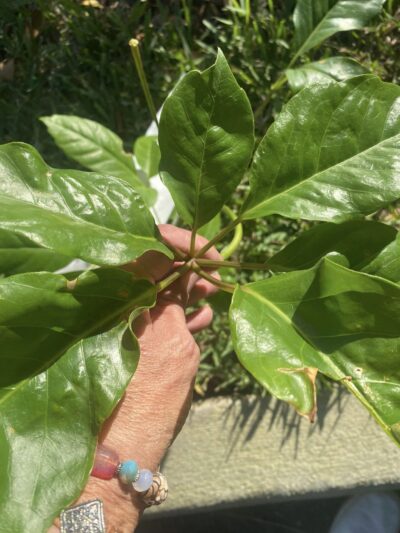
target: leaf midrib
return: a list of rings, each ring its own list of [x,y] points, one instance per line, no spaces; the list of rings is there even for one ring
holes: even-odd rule
[[[398,139],[400,142],[400,133],[387,138],[372,146],[336,164],[326,168],[324,170],[316,172],[316,173],[298,182],[292,186],[276,194],[257,204],[246,211],[244,211],[243,215],[244,217],[253,211],[260,208],[260,207],[264,207],[276,200],[277,198],[290,192],[310,181],[317,180],[321,176],[326,173],[331,172],[335,169],[345,165],[354,159],[366,154],[370,151],[374,150],[386,143]]]

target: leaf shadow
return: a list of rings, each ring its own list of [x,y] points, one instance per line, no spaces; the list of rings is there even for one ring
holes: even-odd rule
[[[263,397],[253,396],[247,396],[239,398],[233,398],[230,404],[225,411],[223,424],[229,431],[230,436],[226,454],[228,459],[238,446],[244,447],[252,440],[257,432],[263,427],[266,435],[274,429],[274,437],[280,434],[280,449],[290,445],[293,449],[293,457],[297,458],[301,442],[304,438],[304,430],[301,425],[308,424],[309,426],[306,432],[306,438],[312,438],[315,433],[325,431],[325,424],[328,413],[332,418],[332,411],[335,415],[334,420],[330,422],[330,429],[327,438],[333,433],[350,396],[341,386],[332,385],[332,388],[325,387],[318,395],[318,415],[315,422],[311,423],[302,417],[289,405],[270,396]]]

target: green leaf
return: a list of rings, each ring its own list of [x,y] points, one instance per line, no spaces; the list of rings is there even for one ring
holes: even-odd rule
[[[109,129],[94,121],[71,115],[53,115],[39,118],[47,127],[50,134],[60,149],[64,151],[66,155],[88,169],[119,178],[126,181],[136,189],[140,194],[149,208],[155,203],[156,193],[142,182],[137,173],[133,161],[133,156],[124,152],[122,139]]]
[[[129,262],[149,250],[157,250],[171,257],[171,253],[158,239],[158,233],[152,217],[137,192],[127,183],[119,179],[104,175],[79,171],[54,169],[48,166],[33,147],[22,143],[12,143],[0,146],[0,228],[28,239],[43,248],[47,248],[71,257],[76,257],[98,265],[117,265]]]
[[[203,72],[192,71],[181,80],[166,101],[161,115],[159,137],[161,156],[160,168],[163,172],[163,179],[173,198],[178,212],[183,220],[197,229],[207,223],[218,213],[234,191],[243,176],[251,157],[254,143],[254,129],[252,111],[246,95],[237,83],[221,51],[219,50],[215,64]]]
[[[250,193],[243,207],[242,218],[249,219],[277,213],[287,217],[336,222],[374,212],[386,204],[400,197],[400,87],[384,82],[372,76],[359,76],[342,83],[332,82],[307,87],[290,100],[258,146],[250,172]]]
[[[293,42],[293,51],[296,53],[291,63],[292,65],[296,58],[300,56],[312,48],[318,45],[332,35],[341,31],[346,31],[363,28],[371,18],[377,15],[381,10],[385,0],[297,0],[296,7],[294,13],[294,20],[295,32]]]
[[[0,511],[2,531],[40,533],[46,530],[61,510],[67,507],[78,497],[87,481],[93,462],[97,437],[101,424],[109,417],[130,381],[137,364],[139,351],[137,342],[124,323],[105,333],[79,341],[73,346],[50,368],[6,391],[0,397],[0,414],[2,422],[0,429],[0,459],[3,466],[0,470]]]
[[[151,306],[155,298],[155,287],[147,281],[133,279],[131,274],[117,269],[95,269],[84,273],[72,281],[61,275],[49,273],[33,273],[16,275],[0,280],[0,387],[11,386],[46,369],[78,341],[89,336],[106,330],[118,323],[123,315],[131,309],[144,305]]]
[[[325,258],[312,269],[278,275],[266,280],[236,288],[230,312],[230,317],[233,341],[241,362],[262,384],[276,396],[292,404],[299,412],[312,418],[315,410],[314,393],[314,377],[317,370],[335,380],[341,381],[365,406],[389,435],[400,445],[398,429],[400,418],[400,409],[398,400],[400,392],[400,369],[399,358],[400,336],[400,287],[386,280],[350,270]]]
[[[157,136],[141,136],[134,142],[134,154],[141,168],[148,178],[155,176],[158,172],[161,154],[160,155],[160,150],[158,145]]]
[[[355,60],[350,58],[337,56],[314,62],[307,63],[294,69],[286,69],[286,75],[290,86],[293,91],[297,92],[308,85],[319,83],[329,80],[344,81],[350,78],[367,73],[368,69],[363,66]]]
[[[54,271],[68,264],[72,260],[67,256],[57,254],[45,248],[40,247],[26,238],[8,231],[0,229],[0,273],[6,276],[25,272],[44,271]]]
[[[47,127],[50,134],[59,148],[69,157],[83,166],[91,170],[123,179],[134,186],[141,184],[134,167],[132,156],[124,152],[122,139],[109,129],[94,121],[71,115],[55,115],[39,118]]]
[[[397,231],[397,236],[395,240],[386,246],[377,257],[373,259],[370,263],[363,268],[364,272],[382,277],[400,284],[400,235]]]
[[[362,221],[348,221],[340,224],[328,223],[320,224],[305,232],[268,260],[268,265],[274,270],[295,270],[306,269],[312,266],[328,253],[336,252],[345,256],[349,262],[349,267],[355,270],[360,270],[375,258],[396,238],[397,232],[393,227],[378,222],[360,220]]]
[[[220,231],[221,227],[221,216],[219,212],[216,216],[198,230],[198,233],[204,237],[209,240],[212,238]]]

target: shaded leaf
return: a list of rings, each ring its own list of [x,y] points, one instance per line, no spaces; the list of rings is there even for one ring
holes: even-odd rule
[[[0,146],[0,228],[26,238],[38,245],[72,257],[80,258],[94,264],[105,265],[116,265],[126,263],[149,250],[157,250],[171,257],[170,251],[158,240],[158,233],[153,218],[136,191],[127,183],[117,178],[105,175],[79,171],[54,169],[48,166],[33,147],[22,143],[12,143]]]
[[[325,59],[315,62],[310,62],[293,69],[286,69],[286,75],[290,86],[293,91],[297,92],[305,87],[305,86],[330,80],[343,81],[350,78],[367,73],[368,69],[363,66],[355,60],[350,58],[337,56]]]
[[[292,218],[301,218],[311,220],[339,221],[374,212],[386,204],[400,197],[400,87],[393,84],[385,83],[372,76],[360,76],[341,83],[332,82],[307,87],[290,100],[258,146],[250,172],[250,193],[244,205],[242,215],[245,220],[275,213]]]
[[[293,51],[296,53],[293,61],[298,57],[319,44],[335,33],[342,31],[346,31],[363,28],[370,19],[378,14],[381,10],[385,0],[297,0],[296,7],[294,13],[294,20],[295,32],[293,42]]]
[[[212,238],[220,231],[221,227],[221,216],[219,212],[216,216],[198,230],[198,233],[203,236],[207,239],[209,240]]]
[[[83,166],[91,170],[117,177],[129,182],[133,186],[141,184],[134,167],[132,156],[124,152],[122,139],[109,129],[95,121],[71,115],[55,115],[39,118],[46,126],[58,147],[69,157]]]
[[[44,271],[54,271],[68,264],[72,260],[67,256],[57,254],[45,248],[40,247],[26,238],[8,231],[0,229],[0,273],[6,276],[25,272]]]
[[[207,223],[219,212],[236,188],[242,177],[251,158],[254,141],[254,129],[252,112],[247,96],[237,83],[221,51],[219,50],[215,64],[203,72],[192,71],[181,80],[166,101],[163,108],[160,121],[159,140],[161,155],[160,169],[163,173],[163,179],[173,198],[178,212],[185,222],[197,229]]]
[[[350,270],[325,258],[312,269],[278,275],[266,280],[253,283],[237,288],[233,298],[230,314],[233,341],[241,362],[272,394],[292,404],[300,413],[310,416],[315,408],[313,400],[314,388],[308,369],[315,369],[335,380],[342,381],[346,386],[364,405],[393,439],[400,443],[399,434],[396,430],[400,421],[400,409],[398,399],[400,392],[400,287],[386,280]]]
[[[268,260],[268,264],[274,270],[297,270],[309,268],[330,252],[336,252],[343,255],[348,259],[350,269],[359,270],[369,263],[383,251],[396,237],[397,231],[392,226],[373,221],[357,220],[359,221],[348,221],[340,224],[328,223],[320,224],[305,232]]]
[[[0,395],[0,412],[2,423],[0,427],[0,456],[2,464],[7,466],[0,469],[0,501],[1,531],[41,533],[49,527],[56,516],[77,498],[85,485],[92,467],[98,433],[103,422],[109,417],[131,379],[137,363],[139,353],[138,344],[124,323],[107,332],[79,341],[47,370],[5,391]]]
[[[108,329],[120,321],[123,315],[136,307],[144,305],[151,306],[155,298],[155,287],[147,281],[133,279],[131,274],[118,269],[96,269],[84,273],[72,281],[61,275],[48,273],[33,273],[16,275],[0,280],[0,387],[9,386],[43,371],[52,364],[68,349],[81,339]]]
[[[88,169],[119,178],[129,183],[139,192],[147,206],[151,207],[156,199],[156,193],[144,184],[137,174],[133,161],[133,156],[124,152],[122,139],[106,127],[94,121],[71,115],[54,115],[39,118],[47,127],[50,134],[60,149],[64,151],[66,155]]]
[[[134,142],[134,154],[141,168],[148,178],[155,176],[158,172],[160,160],[160,150],[158,144],[157,136],[141,136]]]
[[[389,244],[381,251],[379,255],[363,268],[364,272],[382,277],[389,280],[399,283],[400,281],[400,235],[397,231],[397,236],[395,240]]]

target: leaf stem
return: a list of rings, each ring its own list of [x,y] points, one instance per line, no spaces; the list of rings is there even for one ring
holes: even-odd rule
[[[217,287],[226,292],[233,293],[235,290],[235,285],[217,279],[202,269],[195,263],[193,263],[191,267],[191,269],[204,279],[208,281]]]
[[[282,86],[286,83],[287,79],[287,78],[286,74],[282,74],[278,79],[271,87],[271,91],[276,91],[280,90]],[[290,68],[290,65],[287,67]]]
[[[139,78],[144,95],[152,118],[155,122],[158,128],[159,126],[156,109],[152,98],[147,80],[144,69],[139,47],[139,40],[131,38],[129,44],[135,65]]]
[[[261,263],[252,263],[236,261],[215,261],[206,259],[196,258],[196,263],[200,266],[208,268],[214,268],[216,269],[228,267],[229,268],[243,269],[254,270],[270,270],[269,265]]]
[[[159,281],[156,285],[156,289],[157,293],[161,292],[184,274],[192,268],[192,264],[190,261],[178,267],[173,273],[172,273],[168,276],[162,280]]]
[[[224,228],[204,246],[196,253],[195,253],[193,257],[196,258],[202,257],[209,249],[217,243],[223,238],[239,224],[242,222],[239,216]]]
[[[232,256],[239,246],[242,240],[243,234],[243,227],[241,223],[236,225],[235,230],[234,236],[231,242],[226,246],[225,246],[221,252],[222,259],[227,259]],[[236,215],[232,209],[225,205],[222,210],[232,221],[235,221]]]

